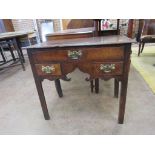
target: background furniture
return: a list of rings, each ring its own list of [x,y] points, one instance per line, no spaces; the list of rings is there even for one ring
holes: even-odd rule
[[[144,20],[140,20],[139,24],[139,28],[138,32],[137,41],[139,42],[139,46],[138,57],[140,54],[140,52],[141,54],[144,48],[146,42],[147,43],[155,43],[155,19],[146,19]]]
[[[83,28],[94,27],[94,24],[92,19],[62,19],[62,26],[63,30],[70,29],[78,29]]]
[[[0,39],[1,45],[7,44],[10,51],[12,55],[12,59],[8,60],[10,61],[5,61],[3,56],[1,57],[3,57],[3,61],[1,65],[1,66],[5,64],[10,62],[11,61],[15,62],[16,60],[16,62],[19,61],[21,66],[22,66],[23,70],[25,70],[24,62],[25,62],[24,56],[22,50],[21,44],[20,42],[20,38],[26,37],[30,34],[32,34],[35,32],[26,32],[22,31],[24,32],[18,31],[20,32],[12,32],[0,33]],[[17,52],[18,56],[18,58],[15,58],[14,54],[13,53],[13,49],[12,50],[11,45],[13,45],[13,47]],[[8,67],[15,66],[13,65],[9,66],[6,66]],[[2,50],[1,50],[1,53],[5,52]],[[3,55],[5,54],[2,54],[2,56]],[[2,67],[5,68],[6,68],[6,67]]]
[[[45,119],[47,120],[50,119],[42,86],[42,81],[45,79],[52,80],[57,80],[62,78],[68,74],[72,72],[77,68],[81,71],[90,75],[89,79],[92,80],[92,79],[101,78],[107,80],[113,78],[119,80],[121,83],[121,91],[119,109],[118,122],[122,124],[124,120],[124,117],[126,100],[128,77],[130,63],[131,43],[134,41],[124,36],[118,36],[112,36],[89,38],[83,38],[67,40],[55,41],[46,42],[38,45],[27,48],[28,54],[33,74],[41,104]],[[63,96],[60,84],[59,82],[59,87],[57,90],[59,96],[61,97]]]
[[[13,32],[14,30],[14,29],[11,19],[0,19],[0,33],[9,32]]]
[[[12,46],[13,48],[13,45],[11,41],[1,41],[0,44],[0,51],[2,59],[0,62],[0,66],[1,66],[12,61],[14,61],[15,63],[16,59],[16,58],[14,54],[13,50]],[[5,56],[5,53],[4,48],[6,48],[7,46],[9,53],[10,51],[11,57],[8,61],[6,54]]]
[[[94,32],[95,28],[93,27],[88,27],[90,28],[71,29],[64,30],[52,33],[46,35],[47,41],[48,41],[52,40],[51,41],[55,40],[68,39],[81,38],[85,38],[92,37],[94,36]]]

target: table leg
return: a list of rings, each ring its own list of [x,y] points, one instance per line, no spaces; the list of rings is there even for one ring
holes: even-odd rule
[[[20,39],[18,38],[16,38],[17,45],[21,54],[22,59],[23,63],[25,63],[25,59],[23,54],[20,42]]]
[[[97,77],[95,80],[95,92],[98,93],[99,93],[99,79]]]
[[[93,80],[90,81],[91,92],[93,93],[94,83],[93,85]]]
[[[119,124],[123,124],[124,120],[125,109],[126,101],[127,89],[128,79],[121,81],[121,91],[120,96],[119,107],[119,111],[118,122]]]
[[[119,90],[119,81],[116,79],[114,79],[114,97],[118,98]]]
[[[20,61],[23,69],[24,72],[25,70],[25,66],[24,66],[22,58],[21,53],[18,47],[16,38],[14,38],[13,41],[15,48],[17,51],[19,58]]]
[[[49,120],[50,118],[48,111],[48,110],[45,98],[44,93],[42,86],[42,81],[38,79],[35,79],[36,86],[38,93],[38,94],[40,101],[41,105],[45,120]]]
[[[55,82],[55,85],[57,92],[59,96],[59,97],[63,97],[63,95],[60,81],[61,80],[57,79],[53,82]]]

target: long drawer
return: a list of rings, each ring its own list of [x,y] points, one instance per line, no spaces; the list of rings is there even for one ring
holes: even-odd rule
[[[123,60],[124,56],[124,47],[122,46],[118,47],[112,47],[92,48],[89,47],[85,48],[64,49],[62,50],[50,50],[38,51],[33,53],[33,58],[35,63],[46,63],[56,61],[54,62],[75,61],[101,61],[118,60]]]

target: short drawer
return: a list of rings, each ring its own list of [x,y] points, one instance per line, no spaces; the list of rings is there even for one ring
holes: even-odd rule
[[[37,74],[41,76],[44,75],[49,75],[60,76],[61,74],[61,69],[60,64],[35,64],[36,70],[37,70]]]
[[[93,66],[94,74],[99,76],[106,75],[121,75],[123,72],[123,62],[111,62],[103,63],[97,62],[93,64]]]
[[[123,46],[119,47],[100,47],[94,48],[96,47],[78,48],[71,48],[59,50],[60,49],[53,49],[50,51],[42,51],[34,52],[33,54],[33,58],[35,63],[42,63],[46,62],[47,63],[53,61],[57,62],[61,61],[91,61],[114,60],[123,60],[124,56],[124,50]]]

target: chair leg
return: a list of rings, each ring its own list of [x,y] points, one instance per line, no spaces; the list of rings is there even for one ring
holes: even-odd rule
[[[57,79],[53,82],[55,82],[55,86],[58,94],[60,96],[58,97],[63,97],[63,95],[61,87],[60,81],[61,80]]]
[[[141,52],[141,42],[139,42],[139,46],[138,55],[139,56]]]
[[[114,97],[118,98],[119,90],[119,81],[116,79],[114,79]]]
[[[99,93],[99,79],[97,77],[95,80],[95,93]]]
[[[145,44],[145,43],[143,41],[142,45],[141,54],[144,48]]]

